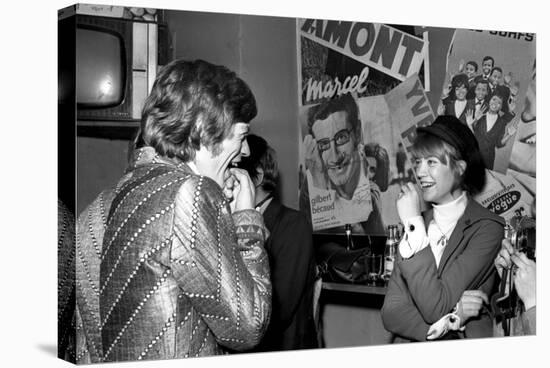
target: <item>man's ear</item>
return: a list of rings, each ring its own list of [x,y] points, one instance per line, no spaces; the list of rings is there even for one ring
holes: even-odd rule
[[[264,172],[263,168],[259,167],[256,168],[257,177],[253,180],[256,187],[261,186],[261,185],[263,182],[264,176]]]

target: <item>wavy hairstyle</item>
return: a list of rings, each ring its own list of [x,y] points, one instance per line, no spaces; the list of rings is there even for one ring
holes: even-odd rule
[[[157,76],[151,92],[145,102],[142,112],[140,131],[135,142],[136,147],[151,146],[161,155],[186,162],[193,159],[196,151],[202,146],[209,148],[215,154],[219,154],[221,142],[230,135],[232,126],[238,122],[249,123],[257,114],[256,101],[248,85],[233,72],[223,66],[214,65],[203,60],[189,61],[180,59],[171,62],[161,69]]]
[[[366,157],[372,157],[376,160],[377,166],[376,172],[373,178],[373,180],[378,186],[382,192],[386,191],[389,185],[389,156],[386,149],[381,146],[377,143],[369,143],[364,145],[364,153]]]
[[[265,191],[275,194],[278,184],[279,176],[278,167],[275,150],[268,144],[266,140],[259,136],[252,134],[248,134],[247,139],[250,152],[249,156],[242,158],[239,166],[246,170],[252,179],[255,180],[259,177],[258,168],[263,169],[263,180],[260,184]]]

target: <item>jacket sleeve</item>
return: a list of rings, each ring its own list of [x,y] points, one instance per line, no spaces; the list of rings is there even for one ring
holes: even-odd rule
[[[258,344],[267,326],[271,309],[271,288],[268,258],[263,246],[266,235],[266,230],[260,213],[254,210],[239,211],[231,215],[228,203],[218,185],[207,177],[191,177],[181,187],[176,198],[174,222],[175,236],[172,243],[171,264],[173,274],[184,294],[209,327],[219,344],[234,350],[247,350]]]
[[[402,277],[401,271],[397,263],[389,281],[387,290],[381,312],[382,321],[385,329],[396,335],[412,340],[419,341],[425,341],[429,326],[423,319],[413,302],[410,295],[406,284]]]
[[[310,263],[314,258],[311,228],[307,221],[301,213],[293,213],[285,212],[288,214],[281,220],[280,227],[285,231],[272,235],[271,258],[271,274],[273,285],[273,318],[279,325],[274,327],[279,330],[283,330],[290,324],[307,285],[310,270]]]
[[[430,324],[434,323],[444,315],[450,312],[460,299],[465,290],[479,288],[480,281],[492,270],[494,260],[500,248],[500,243],[503,237],[503,226],[496,221],[483,219],[476,224],[476,228],[466,241],[468,242],[460,254],[453,257],[443,273],[439,277],[431,247],[426,247],[409,259],[402,260],[399,265],[404,279],[414,302],[425,321]],[[482,291],[489,293],[490,289]]]
[[[310,227],[312,226],[311,210],[309,198],[309,193],[308,182],[305,174],[300,187],[299,200],[299,209],[304,215]]]
[[[76,229],[76,314],[77,332],[76,336],[77,342],[77,364],[85,364],[101,362],[101,358],[103,353],[102,348],[99,295],[101,254],[103,241],[109,209],[116,192],[109,189],[102,191],[91,204],[79,214]]]

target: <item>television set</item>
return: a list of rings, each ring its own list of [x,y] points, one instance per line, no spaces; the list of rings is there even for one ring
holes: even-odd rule
[[[80,14],[74,14],[74,47],[66,47],[73,50],[75,63],[74,76],[74,92],[78,125],[86,125],[91,122],[135,122],[139,120],[144,102],[154,82],[158,68],[168,60],[167,45],[168,41],[166,27],[159,23],[120,18]],[[64,88],[60,85],[60,91]]]

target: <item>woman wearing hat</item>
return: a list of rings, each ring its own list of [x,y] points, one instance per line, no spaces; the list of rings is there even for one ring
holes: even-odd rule
[[[410,183],[403,186],[397,204],[398,213],[405,228],[405,234],[399,245],[397,261],[389,283],[382,311],[382,317],[385,328],[395,334],[395,342],[472,337],[492,337],[492,322],[485,307],[488,301],[486,296],[491,294],[496,277],[493,261],[499,250],[504,228],[504,220],[475,202],[471,197],[482,189],[485,183],[485,169],[476,138],[466,125],[460,124],[456,116],[439,116],[431,126],[417,129],[417,137],[412,148],[418,187]],[[420,194],[430,208],[422,214]]]

